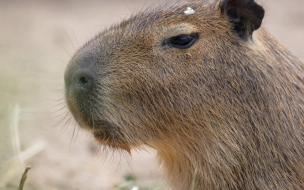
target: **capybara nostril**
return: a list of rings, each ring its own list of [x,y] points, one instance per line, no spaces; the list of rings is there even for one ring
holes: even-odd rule
[[[94,80],[95,80],[93,76],[94,75],[86,71],[82,71],[77,74],[76,75],[75,80],[74,78],[75,82],[75,85],[82,89],[83,90],[87,90],[91,89],[94,85]]]
[[[68,95],[73,97],[77,95],[79,95],[79,93],[87,93],[91,91],[94,88],[95,80],[94,74],[92,73],[88,70],[84,70],[77,68],[70,68],[66,71],[65,76],[65,84],[66,92],[68,92]],[[76,70],[81,70],[79,71],[74,71]]]

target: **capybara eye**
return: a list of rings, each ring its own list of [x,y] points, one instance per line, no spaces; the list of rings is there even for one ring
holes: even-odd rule
[[[163,46],[167,46],[181,49],[185,49],[190,47],[197,41],[199,37],[198,33],[195,33],[191,34],[183,34],[176,36],[174,36],[164,40],[162,43]]]

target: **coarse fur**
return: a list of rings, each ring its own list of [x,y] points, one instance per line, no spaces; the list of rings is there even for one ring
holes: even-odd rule
[[[128,150],[146,145],[157,150],[160,163],[164,167],[166,178],[171,188],[175,190],[200,189],[242,189],[304,190],[304,65],[259,25],[264,13],[258,5],[251,6],[243,12],[234,8],[254,0],[227,0],[223,1],[191,0],[178,5],[145,10],[102,32],[77,51],[68,65],[65,75],[67,104],[75,119],[81,127],[90,130],[98,141],[115,149]],[[174,35],[198,33],[200,38],[189,48],[181,49],[163,46],[162,42]],[[191,7],[196,13],[185,14],[186,7]],[[255,17],[246,17],[247,13],[251,15],[260,14]],[[258,12],[251,13],[251,9]]]

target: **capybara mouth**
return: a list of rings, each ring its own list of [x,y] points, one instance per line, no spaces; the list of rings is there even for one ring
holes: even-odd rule
[[[129,152],[130,152],[130,146],[128,142],[126,141],[125,136],[122,132],[120,128],[116,125],[108,121],[104,120],[94,120],[78,118],[75,118],[75,119],[81,128],[91,131],[91,132],[97,141],[101,144],[110,146],[112,148],[119,149],[123,149]]]
[[[98,128],[94,128],[92,131],[92,133],[97,141],[101,143],[109,146],[112,148],[123,149],[129,152],[130,152],[130,148],[129,144],[125,141],[125,138],[123,134],[119,128],[111,126],[106,126],[108,127]]]

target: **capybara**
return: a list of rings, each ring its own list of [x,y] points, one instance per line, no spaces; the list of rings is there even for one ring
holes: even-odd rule
[[[253,0],[190,0],[182,3],[145,10],[100,33],[79,49],[71,59],[65,71],[65,92],[67,104],[73,116],[80,126],[90,131],[98,142],[111,148],[129,151],[146,145],[157,150],[160,163],[164,169],[166,180],[172,190],[207,190],[211,189],[236,190],[254,189],[265,190],[271,189],[278,190],[304,189],[304,64],[297,59],[261,26],[265,10]]]

